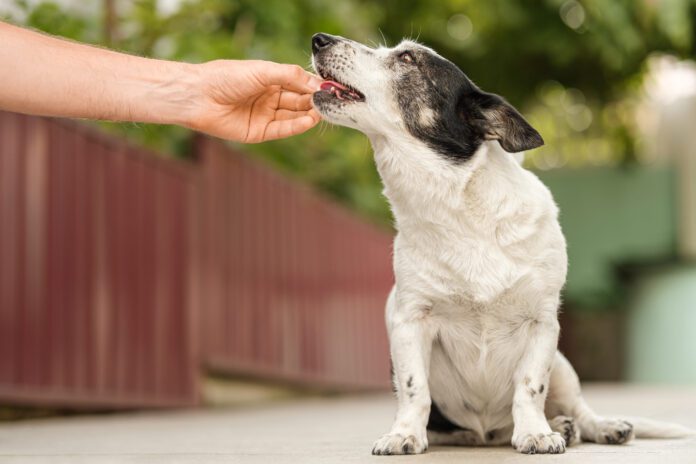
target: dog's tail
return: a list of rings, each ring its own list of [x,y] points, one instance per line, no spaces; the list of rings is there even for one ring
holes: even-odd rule
[[[677,438],[696,437],[696,430],[691,429],[680,425],[644,418],[631,417],[626,420],[633,425],[635,437],[640,438]]]

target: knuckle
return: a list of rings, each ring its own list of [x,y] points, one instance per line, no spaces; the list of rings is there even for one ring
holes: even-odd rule
[[[297,65],[290,65],[290,73],[292,77],[298,79],[304,76],[304,70],[301,66]]]

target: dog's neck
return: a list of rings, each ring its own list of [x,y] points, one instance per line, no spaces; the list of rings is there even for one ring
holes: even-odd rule
[[[450,230],[463,230],[476,234],[495,231],[499,224],[527,209],[530,196],[539,194],[534,187],[530,190],[528,175],[513,155],[504,151],[497,142],[484,142],[470,159],[457,163],[443,158],[421,143],[403,139],[394,140],[383,137],[371,137],[376,163],[384,185],[384,193],[391,205],[398,229],[403,231],[413,226],[421,229],[426,226]]]

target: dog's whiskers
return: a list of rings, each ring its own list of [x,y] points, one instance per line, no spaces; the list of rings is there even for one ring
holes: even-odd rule
[[[422,31],[422,26],[419,25],[419,29],[418,34],[414,40],[416,42],[418,42],[420,38]]]
[[[320,123],[319,131],[319,135],[322,136],[324,135],[331,126],[327,121],[323,120]]]
[[[381,28],[378,28],[378,32],[379,31],[383,41],[383,46],[387,48],[388,48],[388,42],[386,38],[384,33]]]

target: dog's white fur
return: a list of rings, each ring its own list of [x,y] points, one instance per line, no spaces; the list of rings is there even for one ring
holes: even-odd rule
[[[632,426],[624,421],[603,419],[592,412],[581,397],[578,378],[567,360],[556,350],[559,333],[557,314],[567,269],[566,243],[557,219],[558,210],[548,189],[495,141],[485,141],[470,160],[458,164],[448,162],[406,130],[393,95],[389,91],[392,71],[383,63],[400,50],[424,46],[407,41],[394,48],[373,49],[341,38],[330,60],[315,64],[315,68],[363,92],[366,102],[317,105],[327,120],[360,130],[369,136],[385,193],[393,210],[398,232],[394,242],[394,268],[396,281],[385,310],[399,408],[391,430],[374,444],[374,454],[422,453],[430,442],[444,444],[512,444],[519,452],[556,453],[565,451],[566,441],[577,442],[579,438],[604,443],[624,442],[632,437]],[[464,429],[452,433],[426,432],[432,397],[446,418]],[[434,115],[422,111],[421,122],[427,124]]]

